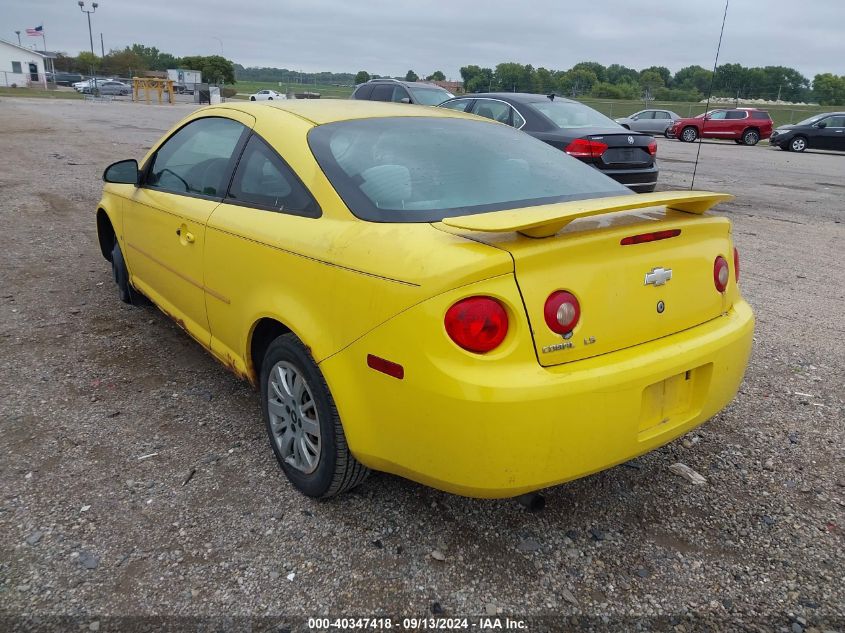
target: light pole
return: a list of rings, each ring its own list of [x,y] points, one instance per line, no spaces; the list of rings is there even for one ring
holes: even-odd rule
[[[91,14],[95,12],[98,6],[98,2],[92,2],[92,10],[87,10],[83,7],[85,6],[83,0],[79,0],[78,4],[81,11],[87,15],[89,32],[90,48],[93,57],[94,54],[93,39],[91,23]]]
[[[19,46],[21,46],[21,42],[20,35],[21,31],[17,30],[15,32],[17,36],[18,40]]]

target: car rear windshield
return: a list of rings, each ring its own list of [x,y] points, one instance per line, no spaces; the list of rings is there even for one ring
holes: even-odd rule
[[[547,117],[556,125],[561,128],[608,127],[614,128],[621,127],[618,123],[595,110],[582,104],[556,100],[550,101],[531,102],[531,106]]]
[[[416,117],[392,117],[344,121],[317,126],[309,132],[308,143],[320,166],[349,209],[360,219],[382,222],[433,222],[448,217],[580,199],[627,194],[629,190],[595,169],[524,133],[497,123],[454,118]]]
[[[435,87],[428,88],[414,87],[409,87],[409,89],[417,103],[424,105],[438,105],[444,101],[453,97],[453,95],[444,89]]]

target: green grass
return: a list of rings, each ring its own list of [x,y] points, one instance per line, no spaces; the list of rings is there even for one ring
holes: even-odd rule
[[[0,96],[27,97],[54,99],[82,99],[83,95],[73,90],[46,90],[38,88],[30,88],[26,87],[16,88],[0,87]]]
[[[778,105],[754,106],[750,104],[746,107],[759,107],[769,112],[775,127],[791,123],[795,123],[816,114],[831,111],[837,111],[836,107],[814,106]],[[590,98],[580,98],[579,101],[613,118],[625,117],[646,107],[641,100],[610,100]],[[683,117],[695,116],[704,112],[706,104],[695,102],[650,102],[649,108],[661,108],[671,110]],[[717,104],[711,103],[710,109],[733,107],[732,104]],[[745,105],[740,103],[741,108]]]
[[[352,94],[353,87],[327,85],[319,84],[309,84],[283,83],[280,87],[278,83],[271,82],[239,81],[233,85],[227,85],[226,87],[232,88],[242,95],[249,95],[263,89],[271,89],[281,93],[287,93],[289,87],[293,93],[302,92],[317,92],[321,94],[321,98],[337,98],[346,99]]]

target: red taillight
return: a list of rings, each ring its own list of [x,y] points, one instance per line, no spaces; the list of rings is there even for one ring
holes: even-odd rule
[[[574,140],[566,147],[564,151],[573,157],[586,158],[599,158],[609,148],[606,143],[588,139],[580,138]]]
[[[675,237],[681,234],[681,229],[673,229],[671,230],[666,230],[634,235],[623,238],[620,242],[621,245],[630,245],[651,242]]]
[[[577,324],[580,317],[580,306],[574,295],[566,291],[556,291],[547,298],[544,308],[544,316],[546,323],[551,330],[557,333],[564,334],[572,331]]]
[[[367,360],[367,364],[370,368],[401,380],[404,378],[404,369],[402,365],[368,353]]]
[[[734,261],[734,269],[735,279],[737,282],[739,281],[740,271],[739,255],[736,247],[735,246],[733,251]]]
[[[446,313],[444,321],[446,330],[451,339],[462,348],[472,352],[483,353],[493,350],[501,344],[508,332],[508,316],[503,306],[495,299],[483,296],[477,296],[464,299],[452,305]]]
[[[720,292],[724,292],[727,286],[729,279],[729,269],[728,264],[724,257],[718,256],[714,262],[714,269],[713,274],[715,287]]]
[[[657,144],[656,140],[654,140],[648,144],[647,148],[650,155],[655,156],[656,156],[657,150]]]

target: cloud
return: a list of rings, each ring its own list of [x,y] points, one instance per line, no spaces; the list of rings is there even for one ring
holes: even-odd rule
[[[438,68],[454,79],[464,64],[491,66],[506,60],[563,70],[584,59],[639,68],[660,64],[674,70],[692,64],[712,67],[724,5],[722,0],[668,3],[662,0],[599,0],[587,3],[539,0],[529,3],[493,0],[482,5],[441,0],[369,0],[362,2],[331,0],[286,0],[270,3],[257,0],[146,0],[142,3],[119,0],[103,0],[92,19],[96,52],[103,32],[106,50],[138,42],[178,55],[220,53],[245,66],[273,66],[305,71],[355,71],[363,69],[380,74],[399,75],[410,69],[425,75]],[[787,0],[748,1],[732,0],[720,60],[751,66],[777,65],[792,66],[810,77],[819,72],[841,72],[841,26],[845,21],[845,3],[840,0],[815,0],[808,11]],[[30,0],[25,3],[5,3],[0,12],[1,38],[15,40],[14,31],[44,23],[49,48],[74,54],[89,47],[87,20],[73,1]],[[29,44],[41,44],[34,38],[27,38]]]

